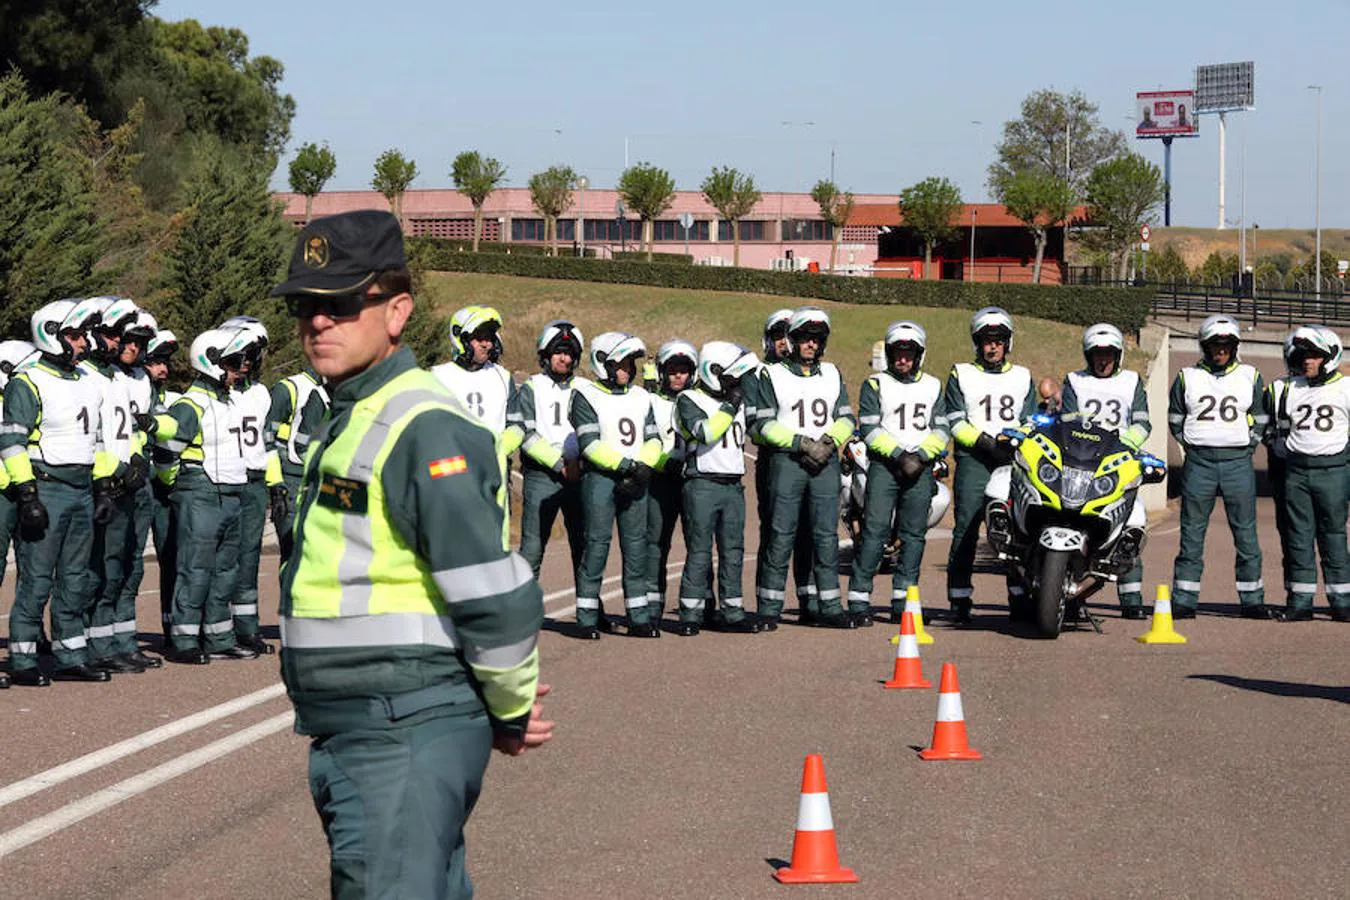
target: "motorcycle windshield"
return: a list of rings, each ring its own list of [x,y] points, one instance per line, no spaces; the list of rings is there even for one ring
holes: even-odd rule
[[[1077,508],[1082,506],[1087,502],[1090,489],[1094,476],[1094,471],[1072,467],[1065,467],[1062,472],[1059,488],[1062,503],[1065,508]]]

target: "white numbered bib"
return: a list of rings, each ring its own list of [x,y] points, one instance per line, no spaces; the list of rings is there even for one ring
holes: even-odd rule
[[[808,376],[798,375],[785,364],[777,363],[767,368],[777,403],[775,419],[793,431],[815,439],[825,434],[834,423],[833,410],[840,393],[842,382],[837,368],[831,363],[821,363],[818,374]]]
[[[904,451],[914,451],[931,432],[933,415],[943,387],[937,378],[922,372],[917,380],[910,382],[903,382],[889,374],[884,373],[868,379],[876,385],[881,409],[881,428],[892,436]]]

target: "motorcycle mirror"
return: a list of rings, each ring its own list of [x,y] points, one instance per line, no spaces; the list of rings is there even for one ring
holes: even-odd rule
[[[1024,433],[1017,429],[1011,428],[1004,428],[1001,433],[1003,437],[1007,438],[1014,447],[1018,447],[1025,437]]]

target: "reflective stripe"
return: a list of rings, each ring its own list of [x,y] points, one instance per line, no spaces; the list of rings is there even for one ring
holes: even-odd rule
[[[86,637],[92,639],[109,638],[115,635],[114,627],[111,623],[107,625],[93,626],[86,629]]]
[[[166,449],[173,453],[179,454],[183,452],[189,445],[187,441],[176,439],[171,439],[164,442]]]
[[[800,798],[796,829],[799,831],[814,832],[832,831],[833,827],[828,793],[801,793]]]
[[[738,596],[736,597],[728,597],[723,599],[722,604],[724,608],[735,608],[739,609],[743,608],[743,598]]]
[[[447,603],[453,604],[508,593],[530,583],[533,579],[533,572],[529,564],[516,552],[506,557],[495,561],[447,569],[433,573],[433,578]]]
[[[578,436],[590,434],[601,434],[601,426],[597,423],[587,423],[579,426],[574,430]]]
[[[578,597],[576,601],[576,607],[579,609],[593,609],[598,610],[600,606],[599,598],[594,598]]]
[[[1007,591],[1010,597],[1021,597],[1025,595],[1025,589],[1019,585],[1007,585]]]
[[[1118,589],[1119,593],[1140,593],[1142,590],[1142,582],[1136,582],[1134,583],[1122,583],[1118,585]]]
[[[1289,589],[1290,593],[1315,594],[1317,586],[1316,583],[1310,583],[1290,582]]]
[[[1257,579],[1259,580],[1246,582],[1239,581],[1235,584],[1237,591],[1251,591],[1262,590],[1264,586],[1263,579]]]
[[[54,646],[67,650],[75,650],[87,648],[87,639],[85,635],[79,635],[68,639],[53,641]]]
[[[648,592],[645,596],[648,604],[663,603],[665,598],[661,594],[654,592]]]
[[[465,647],[464,652],[465,659],[470,665],[502,670],[514,668],[526,660],[534,651],[537,641],[537,633],[517,643],[501,647],[489,648]]]
[[[625,607],[629,610],[637,608],[645,608],[647,601],[645,594],[632,597],[625,597]]]
[[[121,621],[114,623],[114,632],[119,634],[134,633],[137,629],[137,622],[133,619],[131,620]]]
[[[869,415],[860,417],[860,424],[879,424],[881,420],[880,415]]]
[[[304,618],[284,616],[279,619],[283,646],[297,649],[402,645],[426,645],[453,648],[458,646],[455,628],[450,617],[415,613],[393,613],[387,614],[332,618]]]
[[[203,626],[203,631],[207,634],[218,634],[233,631],[233,623],[231,619],[227,619],[219,622],[207,623]]]
[[[806,584],[797,587],[798,593],[810,596],[815,596],[817,593],[817,587],[813,584]]]
[[[0,426],[0,434],[15,434],[26,435],[30,433],[26,426],[19,424],[12,423],[6,425]]]
[[[254,616],[258,615],[258,605],[256,604],[230,604],[230,611],[232,616],[239,616],[250,615]]]
[[[1169,414],[1168,419],[1169,423],[1176,424],[1182,424],[1185,420],[1184,414]]]
[[[1149,413],[1141,410],[1133,412],[1132,415],[1131,421],[1136,423],[1147,422],[1152,422]]]
[[[968,599],[972,597],[973,593],[973,588],[950,588],[948,591],[949,598],[954,599]]]
[[[757,596],[762,599],[775,600],[786,600],[786,595],[784,591],[761,588],[757,590]]]
[[[1179,579],[1174,582],[1174,589],[1198,593],[1201,589],[1201,582],[1181,580]]]
[[[906,590],[897,588],[892,590],[891,598],[892,602],[901,601],[906,600]]]
[[[841,591],[838,589],[830,589],[828,590],[819,591],[819,598],[822,600],[833,600],[841,598]]]
[[[21,455],[26,455],[27,451],[25,447],[17,445],[0,451],[0,460],[7,459]]]
[[[681,596],[679,599],[680,606],[685,609],[702,609],[705,604],[705,599],[700,597],[687,597]]]
[[[862,592],[854,591],[850,590],[848,593],[848,600],[851,604],[856,603],[861,603],[865,604],[870,602],[870,595]]]
[[[37,642],[32,642],[10,641],[9,648],[13,653],[20,654],[28,654],[32,655],[37,653]]]
[[[964,720],[961,698],[960,693],[940,693],[937,717],[937,722],[960,722]]]

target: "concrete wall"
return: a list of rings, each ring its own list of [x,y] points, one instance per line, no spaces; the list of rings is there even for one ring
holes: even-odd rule
[[[1145,387],[1152,428],[1149,439],[1145,443],[1143,449],[1160,459],[1167,460],[1170,440],[1167,418],[1168,396],[1171,382],[1170,369],[1170,330],[1166,325],[1151,324],[1144,327],[1141,333],[1141,347],[1154,355],[1145,377]],[[1140,492],[1141,499],[1147,512],[1152,513],[1164,510],[1167,502],[1167,480],[1157,484],[1145,485]]]

